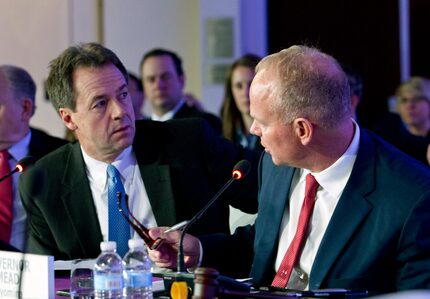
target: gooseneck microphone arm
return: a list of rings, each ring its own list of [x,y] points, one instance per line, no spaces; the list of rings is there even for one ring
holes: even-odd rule
[[[14,169],[4,176],[0,178],[0,182],[1,182],[14,174],[14,173],[19,172],[23,172],[27,167],[35,162],[34,158],[31,156],[27,156],[20,160],[19,160]]]
[[[184,254],[183,249],[183,243],[185,235],[190,227],[198,220],[203,216],[203,215],[222,194],[234,181],[240,180],[248,174],[250,170],[251,166],[249,161],[245,160],[240,160],[235,166],[232,173],[232,176],[227,182],[197,214],[186,224],[182,231],[180,239],[178,246],[177,263],[177,272],[184,272],[185,270]]]

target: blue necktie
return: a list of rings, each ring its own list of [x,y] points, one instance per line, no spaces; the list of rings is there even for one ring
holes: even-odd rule
[[[128,250],[128,241],[130,238],[130,227],[126,220],[123,217],[118,209],[117,200],[117,193],[120,192],[122,197],[122,203],[124,203],[125,190],[121,180],[120,174],[118,170],[112,165],[108,165],[107,169],[108,179],[108,216],[109,228],[108,235],[109,241],[116,241],[117,245],[117,252],[122,258]],[[125,208],[124,211],[128,211]]]

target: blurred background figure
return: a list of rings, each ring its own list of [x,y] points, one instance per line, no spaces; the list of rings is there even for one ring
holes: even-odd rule
[[[225,84],[224,98],[220,113],[222,121],[222,132],[224,137],[232,142],[240,144],[244,147],[260,152],[263,150],[259,137],[251,134],[250,131],[253,119],[250,115],[250,106],[249,91],[252,80],[255,74],[255,67],[261,59],[259,56],[252,54],[247,54],[234,61],[228,72]],[[241,211],[230,206],[230,229],[233,233],[237,227],[254,223],[258,214],[248,214]]]
[[[51,136],[40,130],[30,127],[30,120],[35,111],[35,107],[36,86],[34,81],[27,71],[19,67],[11,65],[0,65],[0,171],[2,176],[14,169],[19,160],[27,156],[32,156],[36,159],[38,159],[66,143],[64,140]],[[0,238],[3,242],[8,243],[20,250],[25,250],[25,241],[27,234],[27,215],[21,202],[18,190],[19,177],[20,173],[16,173],[11,177],[0,182]]]
[[[380,116],[373,126],[368,129],[375,132],[387,141],[405,153],[411,156],[425,164],[428,165],[430,160],[430,154],[429,139],[425,137],[414,135],[407,127],[407,122],[397,113],[387,111]],[[363,82],[362,77],[355,69],[348,65],[341,65],[347,77],[350,89],[351,104],[352,110],[354,114],[354,118],[360,123],[361,116],[365,116],[366,111],[360,110],[363,93]],[[399,113],[401,109],[406,110],[404,106],[414,106],[414,104],[405,104],[406,99],[402,96],[405,92],[405,97],[411,97],[413,93],[417,96],[421,94],[418,90],[422,89],[417,87],[423,85],[417,82],[416,76],[402,84],[397,88],[396,95],[397,99],[396,104]],[[424,109],[427,116],[426,118],[429,122],[430,112],[430,102],[424,100]],[[408,110],[414,110],[416,107],[409,107]],[[430,90],[427,86],[427,95]],[[428,84],[429,81],[424,79]],[[419,82],[423,82],[420,78]],[[410,114],[416,114],[414,112]]]
[[[131,98],[136,120],[142,119],[146,118],[145,117],[143,113],[144,97],[143,87],[141,79],[136,75],[129,71],[128,72],[129,77],[128,84],[128,90],[131,97]]]
[[[407,130],[412,134],[416,136],[426,137],[430,137],[430,80],[420,77],[412,77],[400,85],[397,89],[395,94],[397,102],[397,110]]]
[[[342,65],[342,69],[343,69],[347,77],[350,89],[350,94],[352,111],[354,115],[353,116],[356,121],[358,120],[358,107],[361,101],[363,94],[363,88],[362,77],[355,69],[350,66],[344,65]]]
[[[225,86],[224,98],[220,113],[222,120],[222,133],[225,138],[248,148],[260,151],[263,149],[257,136],[250,134],[250,130],[253,120],[250,114],[250,108],[249,89],[255,73],[255,68],[261,58],[253,54],[246,54],[234,62],[230,68],[226,79]]]
[[[194,104],[185,104],[188,102],[196,102],[194,98],[189,96],[184,96],[184,90],[186,78],[182,65],[182,59],[175,53],[169,50],[163,49],[152,49],[143,56],[140,67],[143,85],[145,94],[145,98],[151,106],[152,110],[151,119],[158,121],[165,121],[170,119],[193,118],[204,118],[214,130],[221,135],[221,122],[219,118],[212,114],[200,111],[201,108]]]
[[[398,86],[395,92],[395,105],[396,111],[392,112],[387,112],[379,117],[374,126],[370,129],[375,132],[402,151],[406,153],[425,164],[430,165],[430,139],[427,135],[430,127],[430,101],[430,89],[429,80],[419,77],[412,77]]]

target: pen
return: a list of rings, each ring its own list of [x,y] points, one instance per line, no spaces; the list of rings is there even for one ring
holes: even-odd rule
[[[183,221],[179,223],[174,225],[165,231],[164,233],[167,233],[179,230],[186,226],[187,225],[189,221],[188,220],[184,220],[186,221]]]

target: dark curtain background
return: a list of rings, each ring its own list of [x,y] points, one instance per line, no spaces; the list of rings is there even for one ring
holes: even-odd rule
[[[400,82],[398,12],[398,2],[394,0],[366,0],[362,1],[342,0],[268,0],[268,44],[269,54],[296,44],[305,44],[317,47],[323,51],[333,56],[340,62],[352,68],[362,75],[364,88],[363,99],[358,111],[359,122],[364,126],[371,127],[378,117],[387,110],[387,100]],[[430,19],[430,1],[424,0],[410,0],[411,20],[411,75],[430,76],[429,46],[424,46],[430,32],[430,27],[425,21]]]

